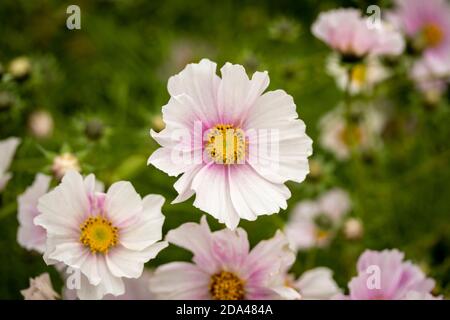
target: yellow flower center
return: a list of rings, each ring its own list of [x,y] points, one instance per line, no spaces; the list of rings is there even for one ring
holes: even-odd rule
[[[315,235],[316,240],[319,242],[323,241],[328,239],[329,235],[329,232],[320,228],[316,230]]]
[[[363,64],[356,64],[351,70],[351,82],[355,82],[358,84],[362,84],[366,81],[367,69],[365,65]]]
[[[213,299],[218,300],[243,300],[245,296],[244,281],[242,280],[233,273],[225,271],[220,271],[222,272],[216,274],[211,277],[209,288]]]
[[[210,129],[207,135],[207,140],[205,146],[207,153],[214,162],[218,164],[227,164],[242,163],[245,161],[246,143],[245,134],[243,130],[228,124],[219,124]]]
[[[345,145],[349,146],[353,146],[358,145],[361,143],[362,139],[362,131],[360,127],[356,125],[346,125],[346,127],[341,131],[340,135],[340,139]]]
[[[118,241],[118,228],[113,226],[110,221],[102,217],[89,217],[80,227],[81,232],[80,237],[80,242],[91,250],[92,253],[107,253],[109,249],[117,245]]]
[[[435,47],[439,45],[442,41],[444,36],[442,29],[437,25],[433,23],[432,23],[425,25],[422,30],[425,40],[426,43],[428,47]]]

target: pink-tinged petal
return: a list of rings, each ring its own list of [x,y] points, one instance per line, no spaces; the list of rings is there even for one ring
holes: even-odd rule
[[[239,222],[239,216],[232,202],[230,195],[230,185],[228,177],[228,166],[211,163],[200,170],[194,178],[192,184],[192,189],[195,190],[196,196],[194,203],[194,206],[210,214],[221,222],[226,224],[228,228],[235,229]]]
[[[300,293],[303,299],[324,300],[328,300],[340,293],[341,291],[333,279],[333,274],[331,270],[327,268],[319,267],[314,269],[304,272],[301,276],[295,283],[295,287]]]
[[[202,120],[205,124],[212,125],[220,121],[217,104],[217,95],[220,79],[216,74],[216,64],[206,59],[202,59],[198,64],[188,64],[185,69],[178,74],[170,78],[168,84],[168,90],[171,96],[173,97],[185,94],[193,100],[199,111],[197,114],[202,116],[199,120]]]
[[[231,200],[235,209],[241,218],[251,220],[255,220],[258,215],[277,213],[282,209],[286,209],[287,205],[286,201],[291,195],[289,190],[285,185],[272,183],[262,177],[249,166],[245,165],[235,165],[229,169],[229,179]]]
[[[212,255],[222,268],[234,271],[238,274],[244,263],[249,253],[249,244],[246,231],[240,228],[233,231],[228,229],[224,229],[213,233],[211,247]]]
[[[254,248],[251,251],[243,269],[243,274],[246,274],[247,283],[252,286],[271,285],[279,286],[284,281],[285,273],[295,261],[295,255],[293,251],[289,249],[289,244],[283,232],[277,231],[276,235],[271,239],[262,241]]]
[[[129,224],[136,220],[138,215],[142,209],[142,200],[130,182],[121,181],[113,184],[107,191],[105,202],[105,210],[108,217],[114,225],[120,228]]]
[[[178,179],[174,185],[175,190],[178,192],[178,196],[172,201],[172,204],[174,204],[182,202],[188,199],[193,195],[195,194],[194,190],[192,188],[192,182],[197,173],[201,170],[203,166],[202,165],[198,165],[196,166],[195,166],[191,169],[187,171]]]
[[[63,235],[70,234],[77,237],[79,230],[79,225],[84,221],[90,206],[88,196],[86,192],[82,176],[74,170],[70,170],[63,178],[61,184],[52,191],[39,198],[38,205],[38,210],[41,214],[34,219],[34,223],[41,226],[46,229],[48,234]]]
[[[328,191],[319,198],[319,205],[321,209],[322,213],[326,214],[329,217],[335,222],[339,222],[344,215],[350,211],[351,205],[351,200],[349,194],[344,190],[337,188],[335,188]]]
[[[188,152],[179,151],[172,148],[164,147],[158,149],[152,153],[148,160],[148,164],[151,164],[160,170],[166,173],[170,176],[177,176],[187,171],[193,167],[192,159],[192,154],[190,151]]]
[[[29,250],[36,250],[41,253],[45,251],[46,232],[44,228],[35,225],[33,221],[34,219],[39,213],[37,209],[38,199],[47,192],[51,181],[51,177],[41,174],[37,174],[33,183],[23,194],[18,197],[18,219],[20,225],[18,231],[18,243]]]
[[[99,270],[99,266],[98,259],[102,259],[102,257],[97,257],[97,255],[95,254],[89,254],[80,267],[80,271],[86,276],[90,284],[95,285],[96,285],[100,284],[102,279]]]
[[[212,250],[211,246],[213,240],[212,235],[206,220],[206,216],[202,216],[200,224],[194,223],[186,223],[175,229],[169,231],[165,239],[171,243],[186,249],[193,253],[193,261],[201,268],[207,272],[213,274],[218,270],[219,265],[212,255]]]
[[[271,289],[277,294],[273,298],[273,299],[288,300],[297,300],[301,298],[301,296],[298,291],[290,287],[281,285],[280,286],[276,286]]]
[[[162,239],[162,228],[165,218],[161,211],[162,206],[165,200],[161,195],[148,195],[143,200],[143,210],[139,217],[139,221],[121,230],[120,231],[120,243],[125,247],[132,250],[142,250],[158,241]]]
[[[316,235],[316,228],[315,224],[311,221],[306,220],[304,221],[296,221],[288,223],[285,228],[285,232],[289,242],[291,249],[296,251],[299,250],[311,248],[317,246]]]
[[[200,300],[211,299],[209,291],[209,284],[211,280],[211,275],[206,272],[195,265],[184,262],[174,262],[158,267],[151,277],[149,282],[150,290],[153,293],[160,299],[167,299]]]

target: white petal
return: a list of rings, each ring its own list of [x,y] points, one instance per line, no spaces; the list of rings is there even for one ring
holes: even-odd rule
[[[10,138],[3,140],[0,141],[0,174],[6,172],[9,167],[14,156],[16,150],[21,140],[18,138],[14,137],[10,137]]]
[[[341,291],[333,279],[331,269],[320,267],[304,272],[300,278],[296,281],[295,286],[300,292],[303,299],[317,299],[326,300],[330,299]]]
[[[113,184],[108,190],[106,195],[105,204],[106,213],[114,225],[120,227],[121,225],[131,223],[137,219],[137,215],[142,211],[142,201],[140,195],[135,190],[130,182],[121,181]]]

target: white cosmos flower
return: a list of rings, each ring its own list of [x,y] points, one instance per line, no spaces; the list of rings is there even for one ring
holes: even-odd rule
[[[271,91],[264,93],[269,84],[268,72],[255,72],[250,80],[242,65],[225,64],[221,69],[222,78],[216,75],[216,64],[204,58],[199,64],[188,64],[183,71],[169,79],[168,88],[171,98],[162,111],[166,128],[158,133],[151,131],[151,136],[162,146],[151,155],[148,162],[171,176],[181,176],[174,186],[179,194],[174,203],[185,201],[195,194],[194,206],[210,214],[231,229],[236,228],[240,219],[255,220],[257,216],[275,213],[287,207],[286,201],[290,196],[290,190],[284,185],[287,180],[302,182],[309,171],[307,158],[312,152],[312,142],[305,132],[305,124],[298,117],[295,104],[292,97],[282,90]]]
[[[365,152],[374,150],[380,147],[382,143],[380,137],[382,131],[386,122],[386,117],[381,111],[370,105],[354,105],[352,111],[351,120],[346,119],[345,114],[345,108],[341,105],[324,115],[320,120],[319,124],[320,132],[319,141],[322,147],[334,154],[338,160],[346,160],[351,157],[352,150],[360,152]]]
[[[337,187],[326,192],[315,200],[305,200],[297,204],[294,208],[291,216],[285,228],[286,235],[293,250],[301,250],[313,247],[323,247],[327,245],[333,237],[336,230],[341,224],[343,216],[349,212],[351,208],[351,200],[349,194],[345,191]]]
[[[120,295],[124,293],[124,283],[122,278],[139,278],[143,271],[144,263],[155,257],[168,244],[161,240],[164,217],[160,211],[165,198],[158,195],[149,195],[142,199],[129,182],[122,181],[113,184],[106,193],[95,191],[95,177],[91,174],[84,179],[78,172],[71,170],[63,177],[61,184],[52,191],[41,197],[38,204],[39,215],[33,221],[47,231],[46,249],[43,257],[47,264],[63,263],[75,270],[81,271],[81,287],[76,291],[80,299],[101,299],[105,294]]]
[[[0,141],[0,193],[6,186],[6,185],[13,175],[7,171],[9,167],[14,156],[16,150],[20,142],[20,139],[15,137],[11,137]]]
[[[377,57],[369,57],[356,64],[351,67],[344,65],[340,60],[339,56],[333,53],[327,61],[327,72],[334,77],[338,87],[343,91],[348,90],[350,94],[355,95],[364,92],[371,92],[375,85],[387,79],[390,75],[388,71],[379,61]]]

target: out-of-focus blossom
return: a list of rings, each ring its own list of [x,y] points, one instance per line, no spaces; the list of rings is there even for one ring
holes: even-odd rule
[[[19,225],[17,237],[17,240],[20,245],[28,250],[35,250],[40,253],[45,252],[46,234],[45,229],[34,224],[34,219],[39,213],[37,208],[38,200],[39,198],[48,192],[50,185],[51,177],[38,173],[32,185],[26,189],[24,193],[18,196],[18,215]]]
[[[149,287],[149,280],[152,273],[148,270],[144,270],[140,277],[136,279],[132,278],[124,278],[125,293],[121,295],[116,296],[109,294],[105,295],[101,300],[153,300],[155,299],[154,295],[150,292]],[[77,298],[76,290],[65,287],[63,290],[63,300],[76,300]]]
[[[54,126],[53,118],[51,114],[47,111],[40,110],[42,111],[36,111],[31,114],[28,121],[28,126],[32,135],[38,138],[48,138],[52,134]]]
[[[285,270],[289,269],[295,260],[295,254],[290,250],[285,236],[279,231],[271,240],[262,241],[250,251],[246,231],[240,228],[233,231],[228,229],[211,232],[207,223],[205,215],[203,216],[200,223],[186,223],[174,230],[170,230],[166,238],[169,242],[191,251],[193,255],[193,263],[181,262],[174,262],[158,267],[150,280],[150,290],[160,299],[184,299],[201,300],[205,299],[228,300],[298,299],[299,294],[285,283]]]
[[[345,222],[344,227],[344,234],[347,239],[352,240],[359,239],[363,236],[364,230],[363,225],[361,220],[357,218],[350,218]]]
[[[69,170],[81,171],[81,169],[78,158],[73,154],[69,152],[65,152],[64,154],[58,155],[54,157],[52,167],[52,171],[55,177],[60,180]]]
[[[8,71],[15,79],[22,80],[26,79],[29,75],[31,71],[31,63],[28,57],[22,56],[14,59],[10,62],[9,66]]]
[[[20,139],[15,137],[11,137],[4,140],[0,140],[0,193],[5,188],[8,182],[12,178],[12,174],[9,172],[7,172],[14,156],[15,152],[17,148],[20,143]]]
[[[333,273],[330,269],[323,267],[319,267],[307,271],[303,273],[300,277],[291,284],[296,290],[298,290],[301,296],[301,299],[308,300],[328,300],[340,293],[341,291],[336,283],[333,278]]]
[[[50,192],[39,198],[38,209],[40,213],[34,220],[35,224],[46,229],[47,237],[44,259],[47,264],[53,264],[62,263],[82,273],[80,286],[77,290],[77,294],[80,299],[100,299],[108,293],[116,296],[124,294],[125,290],[123,278],[139,278],[143,271],[145,263],[152,259],[163,249],[167,246],[167,242],[161,241],[164,217],[160,211],[165,198],[158,195],[149,195],[142,199],[129,182],[122,181],[114,183],[106,193],[95,191],[96,184],[94,175],[90,175],[84,179],[78,172],[71,170],[64,176],[60,185]]]
[[[351,201],[347,192],[341,189],[335,188],[323,194],[316,200],[305,200],[296,205],[288,222],[285,228],[286,235],[292,249],[297,250],[307,249],[313,247],[323,247],[329,244],[341,222],[344,215],[350,211],[351,207]]]
[[[269,84],[268,72],[255,72],[250,80],[242,66],[227,63],[221,68],[222,78],[216,76],[216,64],[203,58],[199,64],[189,64],[183,71],[169,79],[168,88],[171,97],[167,105],[163,106],[163,118],[166,125],[164,130],[157,133],[151,130],[151,136],[162,146],[151,155],[148,162],[171,176],[182,175],[174,185],[179,195],[172,203],[178,203],[186,200],[195,194],[194,206],[210,214],[231,229],[235,229],[241,219],[256,220],[258,216],[276,213],[288,206],[286,200],[292,195],[284,183],[290,180],[301,183],[309,171],[307,158],[312,154],[312,142],[305,132],[305,124],[298,117],[295,104],[292,97],[282,90],[271,91],[264,93]],[[261,150],[276,150],[272,155]]]
[[[7,110],[14,104],[14,97],[10,92],[6,91],[0,91],[0,111]]]
[[[332,76],[333,76],[338,86],[341,90],[346,91],[353,95],[365,92],[370,93],[375,85],[385,80],[390,75],[387,69],[380,63],[378,59],[374,57],[370,57],[355,64],[350,66],[341,62],[341,59],[336,55],[331,55],[327,63],[327,72]]]
[[[427,278],[420,268],[409,261],[404,261],[404,253],[394,249],[390,250],[377,251],[367,250],[359,257],[357,264],[357,269],[358,275],[351,280],[348,285],[349,289],[349,296],[337,295],[335,299],[365,300],[392,300],[415,299],[425,299],[440,298],[431,296],[431,291],[435,284],[434,280]]]
[[[448,88],[448,86],[450,79],[450,55],[449,58],[446,62],[439,65],[438,66],[426,59],[422,59],[415,62],[411,72],[411,77],[414,81],[417,87],[424,95],[427,101],[434,104],[438,102]]]
[[[392,22],[401,28],[411,41],[414,48],[424,53],[424,59],[439,65],[439,61],[444,63],[450,59],[450,6],[447,0],[395,0],[396,6],[389,16]]]
[[[324,42],[343,56],[361,58],[367,56],[379,56],[383,55],[390,56],[398,55],[402,53],[404,49],[404,41],[401,33],[385,22],[381,21],[378,26],[369,27],[367,17],[363,17],[360,11],[356,9],[344,9],[342,8],[321,13],[312,26],[312,33],[318,38]]]
[[[25,300],[55,300],[60,297],[58,293],[54,291],[49,274],[48,273],[44,273],[39,276],[35,278],[30,278],[30,287],[27,289],[21,290],[21,294],[22,294]]]
[[[386,122],[386,118],[384,114],[373,106],[365,105],[356,105],[352,112],[351,119],[346,119],[345,109],[340,106],[326,114],[321,118],[319,123],[320,133],[319,141],[322,147],[334,154],[337,159],[342,160],[348,159],[353,151],[366,152],[377,149],[381,146],[381,141],[380,136]]]

